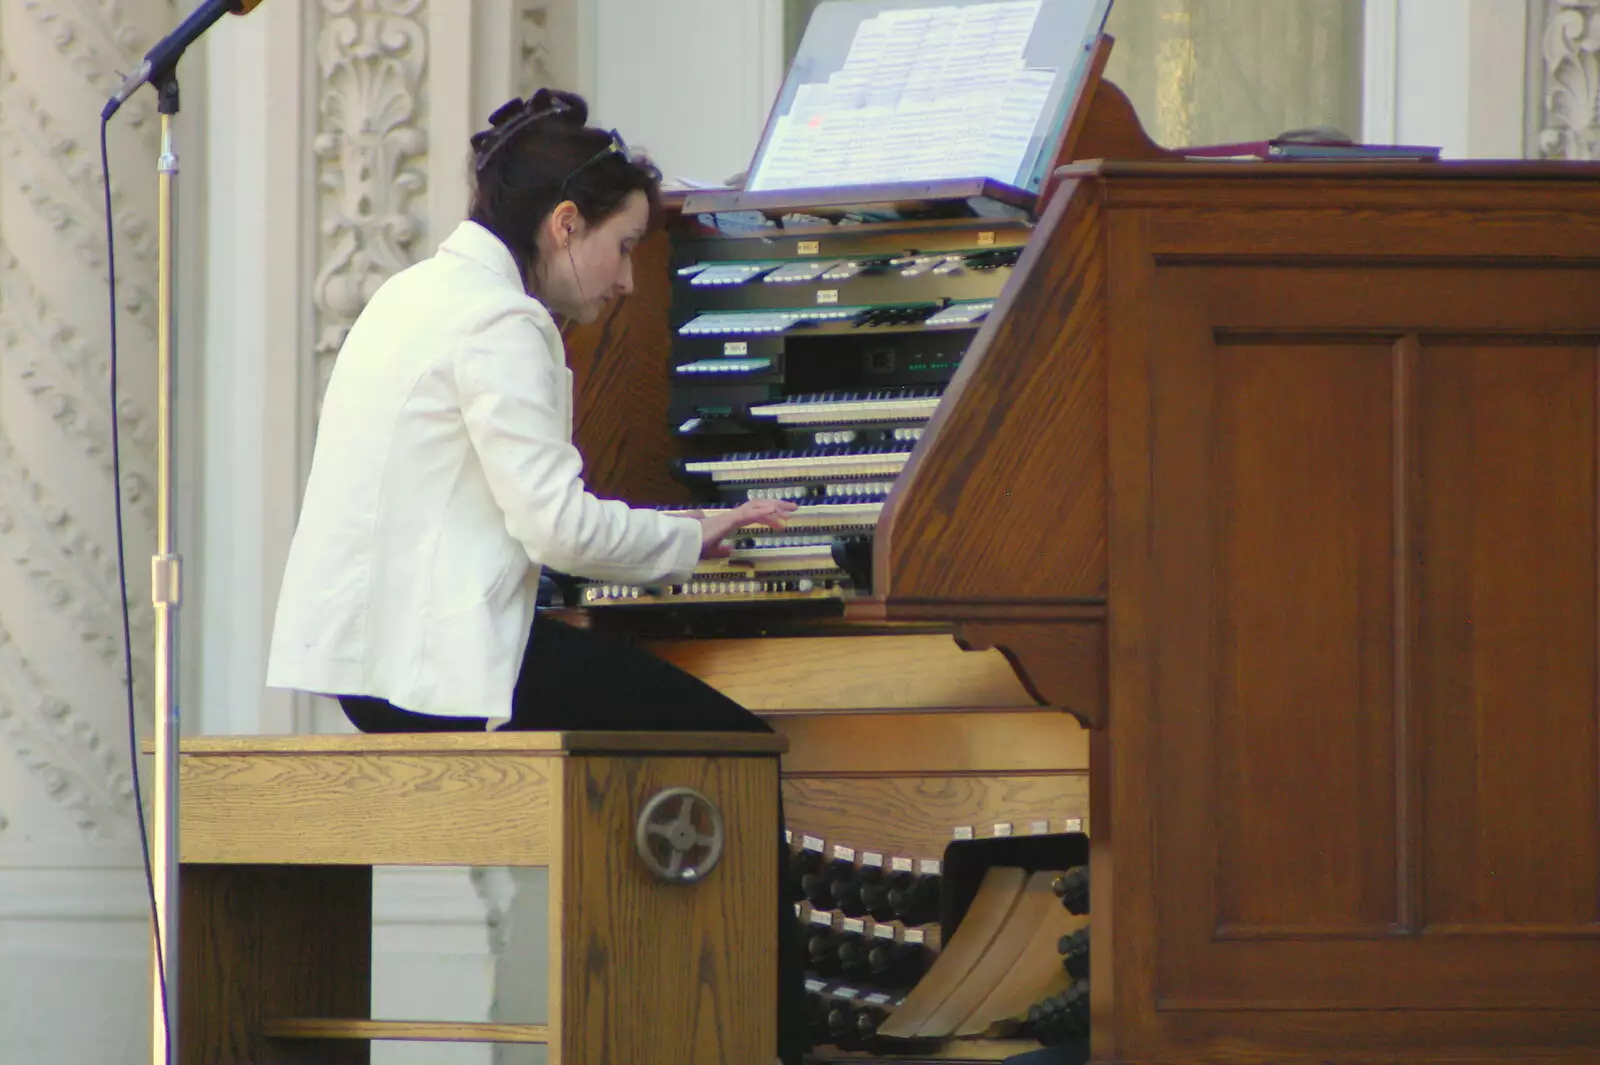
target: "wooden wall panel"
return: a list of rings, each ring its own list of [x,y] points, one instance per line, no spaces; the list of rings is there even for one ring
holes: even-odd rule
[[[1468,345],[1441,343],[1422,345],[1416,380],[1418,459],[1414,552],[1418,630],[1413,680],[1420,726],[1423,912],[1429,931],[1484,931],[1507,925],[1595,930],[1600,889],[1600,783],[1596,723],[1596,350],[1590,346],[1513,343]]]
[[[1219,935],[1373,933],[1396,922],[1394,714],[1393,710],[1391,356],[1387,346],[1264,342],[1217,347],[1213,363],[1212,486],[1216,532],[1210,548],[1215,584],[1213,695],[1218,838],[1216,920]]]
[[[1241,1010],[1260,1019],[1296,1009],[1329,1011],[1327,1033],[1349,1026],[1349,1009],[1550,1009],[1600,1005],[1593,950],[1600,885],[1600,725],[1597,720],[1596,343],[1567,313],[1554,329],[1445,327],[1460,303],[1497,299],[1509,327],[1536,316],[1543,275],[1502,273],[1492,298],[1478,270],[1429,268],[1374,278],[1371,270],[1213,270],[1193,264],[1156,269],[1152,299],[1164,311],[1151,330],[1153,768],[1157,935],[1153,994],[1178,1027],[1186,1011]]]
[[[596,324],[568,326],[563,333],[574,378],[575,438],[585,461],[585,478],[592,491],[605,498],[620,498],[634,505],[677,504],[689,499],[686,490],[670,477],[670,464],[680,451],[671,433],[668,412],[672,333],[669,322],[671,295],[669,264],[672,243],[664,230],[650,235],[633,253],[636,291],[611,306]]]

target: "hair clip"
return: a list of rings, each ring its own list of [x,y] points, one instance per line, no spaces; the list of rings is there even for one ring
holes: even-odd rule
[[[613,154],[619,155],[625,160],[629,160],[628,146],[615,129],[608,132],[608,139],[605,146],[571,171],[564,177],[558,191],[558,199],[565,199],[567,185],[577,176],[592,165]]]
[[[570,106],[558,97],[551,97],[548,106],[536,110],[533,98],[526,101],[519,97],[500,106],[489,116],[490,128],[474,134],[469,141],[475,155],[475,168],[481,170],[499,149],[521,131],[535,121],[571,110]]]

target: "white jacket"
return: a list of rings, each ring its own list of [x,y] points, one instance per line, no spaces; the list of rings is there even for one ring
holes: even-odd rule
[[[375,293],[342,347],[326,391],[310,474],[278,601],[267,678],[268,685],[318,693],[376,696],[410,711],[451,716],[507,717],[533,615],[541,563],[575,575],[626,582],[688,578],[702,548],[699,522],[597,499],[585,489],[572,436],[572,378],[558,329],[543,305],[525,293],[512,255],[490,231],[468,221],[444,242],[435,256],[394,276]]]

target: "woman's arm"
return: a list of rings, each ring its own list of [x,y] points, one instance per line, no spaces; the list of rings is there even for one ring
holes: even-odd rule
[[[582,458],[567,436],[556,390],[565,388],[565,376],[556,372],[557,362],[531,312],[508,312],[487,325],[453,358],[455,382],[466,428],[495,498],[504,513],[507,531],[524,545],[531,559],[571,574],[605,580],[644,582],[689,575],[701,555],[704,538],[700,520],[631,508],[620,502],[600,500],[587,490],[581,479]]]

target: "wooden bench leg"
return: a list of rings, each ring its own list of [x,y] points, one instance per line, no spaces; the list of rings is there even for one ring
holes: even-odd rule
[[[369,1044],[359,1040],[272,1040],[263,1036],[263,1023],[281,1017],[370,1017],[372,876],[370,866],[323,866],[185,865],[181,871],[180,950],[180,1057],[183,1065],[361,1065],[370,1062]]]
[[[563,765],[563,807],[559,859],[552,872],[552,942],[551,1017],[558,1039],[551,1058],[561,1065],[770,1065],[776,1058],[778,869],[774,857],[778,820],[778,767],[775,758],[572,757]],[[669,884],[655,878],[634,852],[636,815],[650,797],[675,786],[693,788],[721,808],[728,844],[719,865],[699,884]]]

